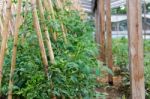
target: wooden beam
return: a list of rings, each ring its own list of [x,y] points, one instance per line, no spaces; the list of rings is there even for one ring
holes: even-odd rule
[[[105,13],[104,4],[104,0],[99,0],[98,5],[99,3],[98,7],[100,16],[100,21],[99,19],[100,23],[100,59],[103,63],[104,62],[105,65]]]
[[[112,34],[111,30],[112,32],[111,27],[111,7],[110,2],[111,4],[110,0],[106,0],[106,34],[107,32],[106,37],[106,63],[110,70],[111,69],[112,71],[113,66],[112,51]],[[113,77],[110,73],[108,76],[108,83],[111,85],[113,85]]]
[[[132,99],[145,99],[145,94],[144,77],[144,73],[143,56],[143,49],[142,32],[142,28],[141,7],[141,0],[127,0],[128,12],[128,29],[129,45],[129,49],[130,71],[131,86],[132,92]]]

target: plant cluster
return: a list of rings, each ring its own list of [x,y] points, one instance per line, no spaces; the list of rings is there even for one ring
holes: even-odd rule
[[[52,28],[52,32],[49,28],[49,33],[52,44],[53,49],[55,58],[55,64],[50,63],[50,58],[48,54],[47,56],[49,64],[48,69],[48,77],[49,78],[45,77],[41,54],[40,49],[38,42],[38,37],[36,36],[36,32],[34,27],[33,20],[32,11],[28,11],[27,13],[21,13],[24,18],[24,22],[21,26],[19,30],[19,36],[18,40],[17,51],[16,68],[14,74],[14,78],[13,95],[15,98],[26,99],[49,99],[49,97],[66,98],[66,99],[81,98],[92,99],[95,95],[95,88],[97,84],[96,81],[96,76],[100,76],[100,68],[97,66],[99,65],[96,58],[97,50],[95,42],[94,44],[93,36],[92,31],[93,33],[93,23],[90,21],[85,19],[81,19],[81,16],[78,11],[65,9],[65,7],[71,6],[69,2],[63,5],[64,9],[62,10],[58,8],[54,4],[55,19],[48,20],[40,20],[40,25],[46,24],[47,27]],[[3,70],[2,93],[2,95],[7,96],[10,69],[13,44],[13,37],[10,37],[8,43],[7,51],[4,63]],[[63,24],[66,29],[66,34],[67,42],[64,41],[63,32],[61,29],[61,24]],[[46,19],[48,19],[49,13],[45,11],[44,15]],[[53,33],[57,33],[57,41],[53,37]],[[43,36],[45,45],[47,38]],[[45,32],[44,28],[41,28],[43,34],[44,30]],[[46,53],[48,53],[48,49],[46,47]],[[40,16],[39,9],[38,11],[38,16]],[[96,74],[94,73],[96,69]]]

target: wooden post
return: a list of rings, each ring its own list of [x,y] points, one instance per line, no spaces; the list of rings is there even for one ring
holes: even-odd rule
[[[65,44],[66,42],[67,44],[67,40],[66,29],[64,26],[63,22],[60,22],[62,32]],[[62,7],[63,7],[61,2],[58,0],[56,0],[56,4],[57,4],[59,9],[63,10]],[[60,18],[60,17],[57,18],[61,21],[62,21]]]
[[[54,64],[55,62],[54,53],[52,47],[52,46],[49,34],[48,29],[45,23],[44,23],[42,25],[44,29],[44,33],[46,38],[46,42],[48,49],[48,51],[50,59],[51,64]],[[45,22],[45,19],[43,6],[41,0],[37,0],[37,4],[39,9],[40,17],[43,23],[44,21]]]
[[[1,33],[0,37],[2,38],[3,37],[2,33],[3,29],[3,24],[1,16],[0,17],[0,35]]]
[[[12,4],[11,0],[7,0],[6,14],[4,22],[4,26],[2,34],[3,34],[2,45],[1,43],[0,57],[0,93],[1,91],[1,87],[2,77],[2,73],[3,67],[4,59],[6,48],[8,37],[8,32],[9,22],[11,18],[11,4]]]
[[[0,37],[2,37],[3,26],[2,13],[2,5],[0,8]],[[3,6],[3,2],[5,1],[1,0],[0,2]]]
[[[112,39],[111,24],[111,7],[110,2],[111,4],[110,0],[106,0],[106,33],[107,31],[106,38],[106,56],[107,60],[106,58],[106,63],[110,70],[111,69],[112,71],[113,66],[112,51]],[[111,74],[109,74],[108,77],[108,83],[111,85],[113,85],[113,78]]]
[[[52,18],[49,14],[48,16],[48,20],[52,20],[51,19],[55,20],[55,17],[53,8],[51,0],[43,0],[44,8],[49,12],[47,13],[52,14]],[[53,36],[54,41],[57,41],[57,34],[50,26],[50,32],[54,34],[52,34]]]
[[[18,41],[18,34],[20,25],[21,11],[21,4],[22,0],[18,0],[18,4],[17,15],[15,22],[15,30],[14,34],[15,32],[14,37],[14,41],[13,50],[11,64],[11,68],[10,75],[9,84],[8,91],[9,89],[8,94],[8,99],[12,99],[12,95],[13,85],[14,73],[16,62],[17,47]]]
[[[104,62],[105,65],[105,13],[104,4],[104,0],[98,0],[97,3],[98,1],[98,6],[100,17],[100,59],[103,63]]]
[[[132,99],[145,99],[145,94],[144,77],[144,73],[143,56],[143,49],[142,32],[142,28],[141,7],[141,0],[127,0],[128,12],[128,29],[129,45],[130,67],[131,84],[132,94]]]
[[[44,45],[43,38],[41,32],[40,24],[39,23],[39,19],[37,13],[36,4],[36,0],[31,0],[32,8],[32,13],[34,26],[36,31],[39,43],[41,53],[42,59],[44,65],[45,73],[45,74],[48,79],[48,64],[47,57]]]
[[[55,19],[56,21],[55,14],[53,7],[53,2],[51,0],[47,0],[47,1],[50,11],[52,18],[55,22]],[[53,29],[53,36],[55,42],[57,39],[57,34]]]

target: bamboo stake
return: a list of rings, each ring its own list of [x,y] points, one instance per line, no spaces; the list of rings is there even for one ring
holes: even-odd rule
[[[4,3],[4,0],[1,0],[0,3],[1,1],[2,5],[0,9],[0,30],[1,28],[0,33],[2,38],[3,36],[2,32],[3,30],[3,22],[2,18],[3,14],[2,11]]]
[[[6,1],[7,0],[3,0],[2,11],[2,18],[1,16],[3,23],[5,18],[6,12],[6,4],[7,6]]]
[[[1,28],[0,33],[2,38],[3,36],[2,32],[3,30],[3,25],[1,17],[0,18],[0,30]]]
[[[44,0],[43,2],[44,6],[48,12],[49,14],[51,12],[52,16],[52,19],[55,20],[54,11],[53,9],[51,0]],[[57,34],[58,33],[54,32],[55,31],[51,29],[53,28],[50,28],[51,33],[53,31],[54,33],[53,34],[53,38],[55,42],[57,39]],[[51,20],[51,16],[49,15],[48,16],[48,20]]]
[[[21,18],[20,24],[22,25],[25,21],[27,15],[29,11],[28,5],[29,1],[30,0],[26,0],[24,9],[23,10],[24,14]],[[25,38],[25,34],[23,34],[21,38],[22,40],[21,39],[22,44],[24,44]]]
[[[66,29],[61,21],[60,25],[61,23],[61,28],[63,35],[63,36],[65,43],[67,43],[66,30]],[[59,7],[62,11],[62,5],[60,1],[58,0],[56,0],[56,2],[58,6],[58,9]],[[59,19],[60,21],[60,18]]]
[[[2,71],[3,67],[4,59],[6,48],[8,37],[8,30],[9,22],[11,18],[11,2],[12,4],[11,0],[7,0],[6,16],[4,23],[4,27],[3,32],[2,31],[3,37],[1,46],[0,55],[0,92],[1,94],[1,90],[2,76]]]
[[[11,17],[12,17],[9,23],[9,28],[11,36],[12,35],[14,35],[15,29],[14,31],[15,25],[15,19],[14,15],[16,14],[16,4],[12,4],[11,9]]]
[[[52,5],[52,1],[51,0],[47,0],[47,2],[49,6],[50,11],[52,15],[52,18],[55,19],[54,10]]]
[[[56,2],[58,6],[58,8],[62,9],[62,4],[60,0],[56,0]]]
[[[8,99],[12,99],[12,96],[13,84],[14,72],[16,64],[16,56],[17,50],[18,38],[18,34],[20,25],[19,21],[20,23],[21,13],[21,4],[22,0],[18,0],[18,7],[17,14],[15,22],[15,30],[14,34],[15,32],[14,37],[14,41],[13,50],[11,64],[10,78],[9,81],[9,85],[8,89],[9,87],[8,91],[9,89],[8,94]]]
[[[48,63],[46,54],[44,45],[42,37],[41,30],[38,17],[37,12],[36,5],[36,1],[35,0],[31,0],[32,10],[33,20],[34,24],[38,39],[41,53],[42,57],[43,65],[44,63],[45,74],[48,79]]]
[[[12,36],[14,34],[13,23],[10,19],[9,24],[9,31]]]
[[[49,2],[48,1],[46,2],[46,0],[44,0],[43,4],[44,3],[44,6],[48,12],[51,12],[51,10],[48,4]],[[55,32],[53,33],[53,38],[55,42],[57,40],[57,36]],[[51,93],[51,97],[52,99],[56,99],[56,96],[53,93]],[[53,89],[54,85],[52,81],[50,81],[51,89]],[[50,15],[48,15],[48,20],[51,20],[51,18]],[[53,19],[55,19],[55,17],[54,16],[52,16]],[[50,28],[50,31],[52,32],[52,28]],[[52,12],[53,13],[53,12]],[[54,14],[53,14],[54,15]]]
[[[48,29],[45,24],[46,23],[43,23],[43,26],[46,39],[46,43],[48,48],[49,55],[51,63],[52,64],[56,63],[55,62],[54,53],[52,47],[51,41],[49,36]],[[42,22],[45,22],[44,11],[43,6],[41,0],[37,0],[37,4],[39,9],[41,20]]]

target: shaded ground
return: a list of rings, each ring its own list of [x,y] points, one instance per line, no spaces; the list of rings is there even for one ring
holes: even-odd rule
[[[97,88],[96,91],[106,94],[106,99],[129,99],[131,98],[125,96],[128,94],[128,87],[127,89],[124,85],[123,87],[123,77],[119,75],[118,77],[118,75],[113,77],[114,83],[114,85],[112,86],[108,85],[107,82],[108,80],[107,75],[107,73],[105,78],[97,78],[97,81],[103,84],[104,84],[104,86],[100,88]],[[119,69],[115,67],[113,70],[115,71],[113,72],[118,72],[119,70]]]

